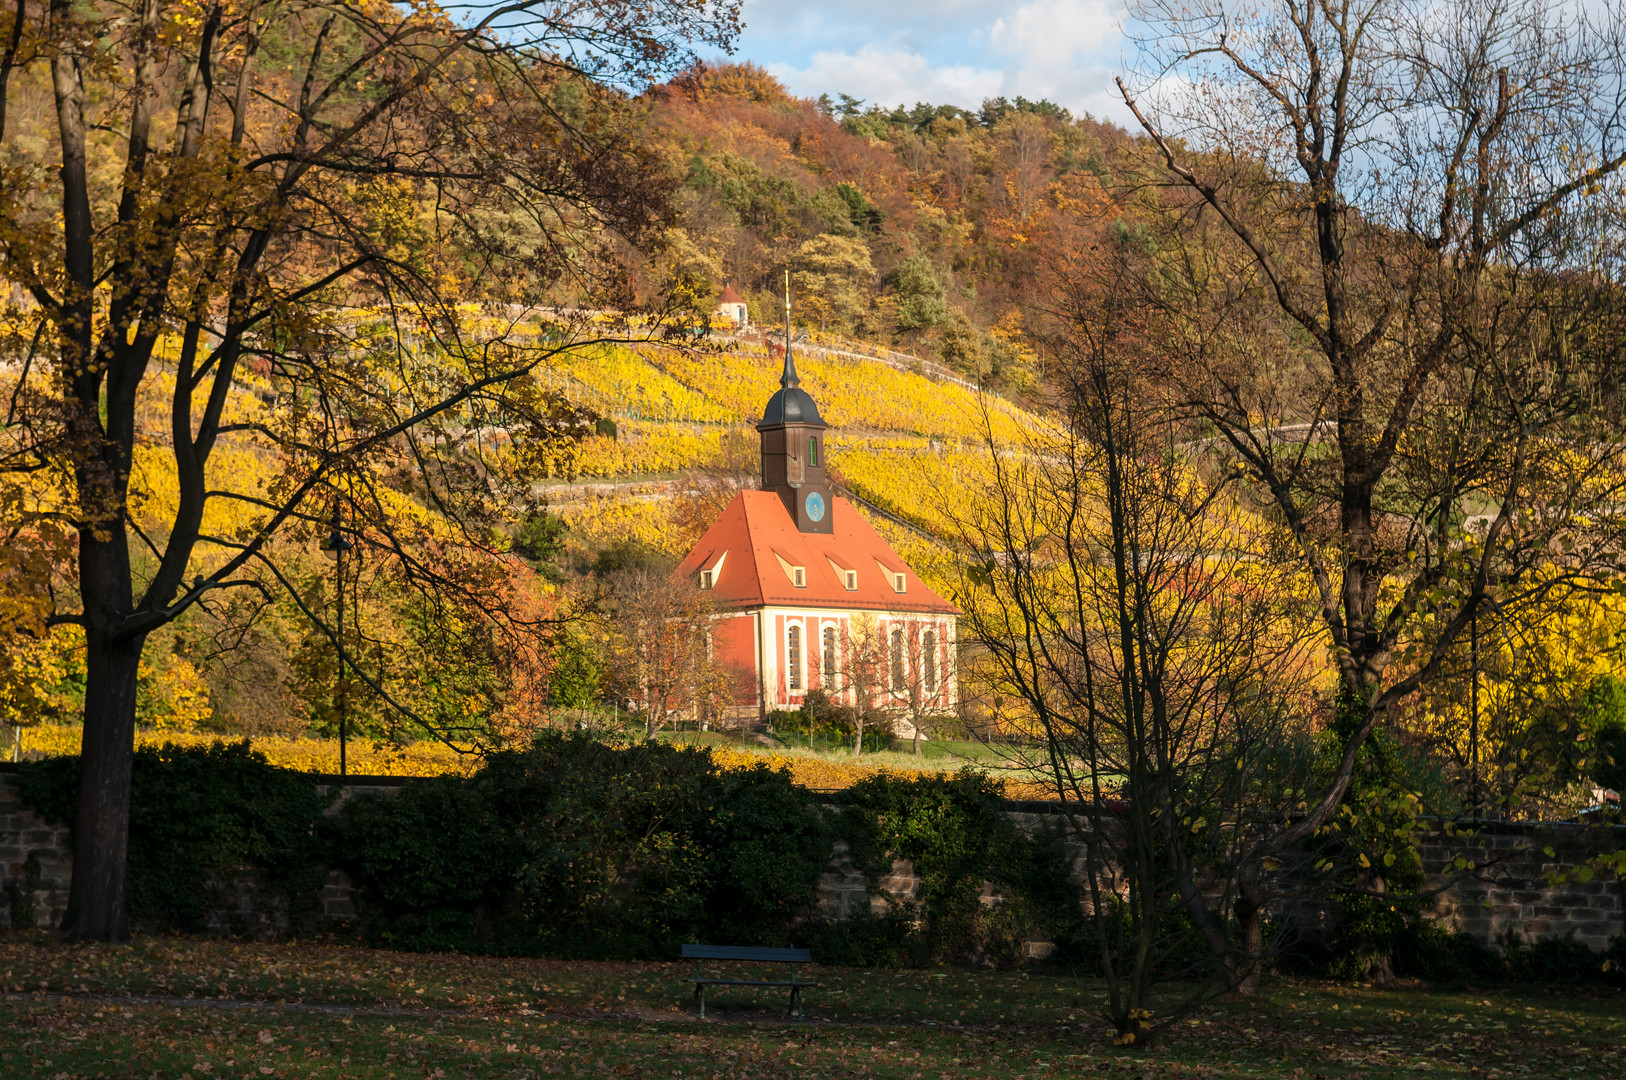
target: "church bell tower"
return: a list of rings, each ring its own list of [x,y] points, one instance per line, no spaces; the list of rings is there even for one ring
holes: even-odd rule
[[[761,437],[762,489],[777,493],[801,533],[832,533],[832,500],[826,480],[824,434],[826,428],[809,393],[801,390],[792,355],[789,282],[787,270],[785,298],[785,357],[780,390],[772,396],[757,427]]]

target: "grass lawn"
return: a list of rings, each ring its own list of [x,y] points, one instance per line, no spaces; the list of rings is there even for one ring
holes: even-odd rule
[[[713,995],[706,1022],[690,1015],[684,965],[563,962],[406,954],[308,943],[265,945],[148,937],[128,947],[63,946],[42,933],[0,935],[0,1077],[238,1077],[253,1080],[275,1077],[724,1077],[1027,1078],[1092,1074],[1125,1077],[1451,1078],[1626,1077],[1626,995],[1562,990],[1443,992],[1421,988],[1377,989],[1314,981],[1274,979],[1260,1000],[1214,1006],[1153,1050],[1118,1051],[1106,1045],[1107,1027],[1093,1012],[1094,985],[1059,972],[873,971],[817,967],[807,1022],[784,1021],[777,996],[745,990]]]
[[[762,759],[771,765],[790,764],[797,781],[818,789],[846,786],[879,769],[897,772],[954,772],[967,766],[982,770],[1006,782],[1012,798],[1053,798],[1043,776],[1028,767],[1021,752],[1010,746],[967,740],[932,739],[921,742],[921,754],[915,756],[910,739],[895,739],[891,750],[869,750],[855,758],[850,742],[822,736],[813,739],[792,735],[774,736],[749,742],[732,733],[686,730],[660,733],[657,738],[665,742],[730,751]],[[802,776],[795,765],[800,761],[814,761],[828,767]]]

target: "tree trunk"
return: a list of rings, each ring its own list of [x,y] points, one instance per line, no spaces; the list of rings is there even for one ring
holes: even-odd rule
[[[112,643],[100,635],[87,635],[87,680],[72,879],[63,930],[69,937],[114,942],[129,940],[125,901],[126,863],[138,671],[142,639]]]
[[[1263,904],[1259,902],[1253,890],[1244,886],[1240,889],[1234,908],[1240,934],[1243,955],[1238,960],[1241,970],[1234,990],[1239,996],[1252,997],[1259,995],[1261,979],[1261,964],[1264,953],[1263,922]]]

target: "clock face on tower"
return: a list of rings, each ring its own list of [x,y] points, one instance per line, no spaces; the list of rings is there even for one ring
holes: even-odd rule
[[[814,491],[807,494],[804,504],[809,520],[816,523],[822,520],[826,510],[824,498],[821,493]]]

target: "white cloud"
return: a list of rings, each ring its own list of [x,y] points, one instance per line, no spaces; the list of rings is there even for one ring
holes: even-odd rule
[[[885,0],[884,4],[871,0],[823,0],[817,5],[809,5],[801,0],[746,0],[742,13],[748,39],[758,33],[776,34],[792,29],[805,32],[812,28],[827,28],[831,33],[850,32],[855,26],[880,27],[929,37],[946,24],[966,19],[984,23],[989,15],[1008,6],[1004,0]]]
[[[796,68],[786,64],[769,64],[769,69],[799,95],[815,97],[822,93],[845,93],[883,106],[910,105],[916,102],[953,103],[974,107],[984,99],[1002,93],[1006,75],[999,70],[965,65],[932,66],[922,54],[905,49],[888,49],[866,45],[856,52],[816,51],[805,68]]]
[[[1050,98],[1076,112],[1124,122],[1130,119],[1112,84],[1126,43],[1121,30],[1126,0],[888,0],[831,0],[814,7],[790,0],[748,0],[745,11],[747,30],[740,40],[738,56],[761,62],[800,96],[847,93],[885,107],[926,102],[976,108],[986,97]]]
[[[986,31],[990,46],[1003,54],[1019,56],[1028,64],[1053,71],[1071,66],[1077,57],[1096,54],[1102,46],[1120,40],[1123,13],[1120,5],[1108,0],[1035,0],[1020,7],[1009,17],[996,18]]]
[[[1001,69],[959,65],[933,66],[923,55],[909,50],[865,46],[856,52],[822,51],[814,53],[808,66],[799,68],[781,62],[765,65],[797,95],[807,97],[843,93],[886,108],[923,102],[975,109],[986,99],[1001,96],[1052,100],[1080,115],[1084,113],[1123,124],[1133,121],[1111,81],[1116,69],[1099,63],[1074,67]]]

